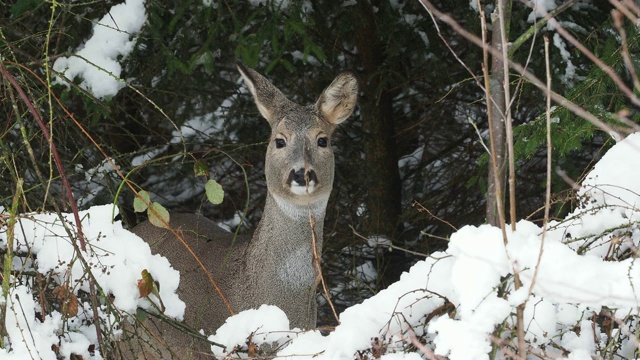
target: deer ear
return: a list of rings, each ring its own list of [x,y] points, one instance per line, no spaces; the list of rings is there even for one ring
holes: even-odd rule
[[[316,106],[321,113],[328,122],[335,125],[339,124],[348,118],[353,111],[357,102],[358,88],[358,84],[356,78],[353,73],[345,72],[338,75],[334,80],[323,92],[317,101]]]
[[[244,80],[247,87],[253,96],[256,106],[264,118],[271,123],[274,111],[284,102],[288,101],[284,95],[264,77],[257,72],[239,63],[238,62],[237,67]]]

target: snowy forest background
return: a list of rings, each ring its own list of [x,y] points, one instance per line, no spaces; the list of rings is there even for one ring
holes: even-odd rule
[[[126,229],[146,218],[133,212],[134,191],[149,191],[152,200],[175,212],[200,212],[234,231],[251,232],[260,218],[266,192],[263,171],[268,128],[239,79],[235,64],[238,60],[266,75],[285,95],[301,104],[311,103],[340,70],[355,71],[362,87],[357,111],[335,133],[336,177],[326,219],[323,270],[339,313],[397,282],[401,273],[430,255],[461,256],[451,239],[487,235],[487,228],[463,236],[464,225],[492,224],[499,240],[517,233],[508,224],[526,220],[524,233],[531,235],[552,221],[563,222],[589,206],[590,200],[578,199],[578,186],[609,147],[638,129],[639,8],[631,1],[411,1],[178,1],[129,1],[69,2],[26,0],[0,4],[0,94],[3,127],[0,133],[0,193],[3,228],[3,289],[0,344],[8,356],[24,356],[8,332],[12,291],[37,297],[35,317],[43,324],[48,314],[59,313],[54,339],[43,340],[53,357],[117,358],[118,314],[102,317],[96,315],[112,294],[83,267],[85,284],[64,288],[71,276],[53,267],[41,272],[44,255],[34,243],[8,251],[18,217],[55,224],[53,219],[98,205],[115,204],[118,210],[100,211],[103,218],[116,213]],[[395,352],[418,357],[486,358],[583,356],[607,358],[637,358],[637,303],[597,301],[581,305],[583,297],[556,298],[543,292],[548,299],[538,317],[556,307],[575,306],[574,317],[552,320],[551,331],[525,330],[526,302],[511,299],[509,311],[485,318],[484,328],[466,337],[460,328],[450,327],[464,343],[456,345],[442,320],[437,330],[427,331],[429,321],[444,316],[466,324],[470,305],[453,294],[426,307],[421,330],[412,324],[413,340],[402,326],[385,340],[368,334],[364,345],[341,346],[341,357],[385,357]],[[624,224],[608,224],[600,232],[557,236],[577,256],[596,255],[602,263],[623,262],[632,298],[640,293],[634,288],[638,217],[634,201],[629,201]],[[523,286],[516,271],[500,267],[498,282],[479,280],[499,298],[507,298]],[[226,198],[220,206],[207,202],[204,185],[210,177],[222,185]],[[91,326],[92,337],[66,323],[79,315],[67,311],[73,297],[77,306],[90,312],[80,321]],[[591,347],[571,347],[563,336],[582,334],[593,326]],[[331,327],[338,323],[322,298],[321,325]],[[634,180],[634,164],[613,162],[612,168],[621,167]],[[72,258],[82,251],[80,241],[70,240]],[[592,277],[590,283],[596,293],[607,281]],[[468,346],[476,337],[490,348]],[[85,334],[82,345],[74,340],[73,332]],[[30,214],[56,212],[45,220]],[[482,50],[481,40],[498,50]],[[548,78],[554,94],[543,90]],[[68,238],[81,240],[71,227]],[[332,354],[330,345],[317,351]],[[597,208],[612,206],[604,200]]]

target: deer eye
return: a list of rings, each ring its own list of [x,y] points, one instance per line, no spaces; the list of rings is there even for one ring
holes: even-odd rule
[[[317,141],[318,146],[323,148],[327,147],[328,143],[328,138],[326,137],[319,137]]]
[[[286,146],[286,141],[284,139],[280,138],[276,138],[275,140],[276,148],[282,148]]]

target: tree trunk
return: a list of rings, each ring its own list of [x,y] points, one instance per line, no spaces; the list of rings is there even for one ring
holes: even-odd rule
[[[505,81],[509,81],[504,77],[504,62],[500,57],[493,56],[491,61],[490,74],[490,89],[491,99],[487,99],[490,103],[489,120],[489,124],[494,144],[495,157],[490,158],[487,184],[486,203],[486,217],[487,223],[499,227],[498,202],[504,205],[505,193],[506,161],[506,142],[505,119],[506,110],[505,97]],[[501,25],[498,19],[497,11],[492,14],[492,29],[491,46],[497,49],[502,49],[502,46],[509,46],[502,43],[501,34]],[[494,165],[491,160],[495,158],[496,162]]]
[[[366,204],[368,213],[369,234],[386,236],[393,240],[396,232],[401,211],[401,185],[398,164],[392,104],[392,95],[388,90],[388,86],[384,78],[385,74],[384,70],[385,50],[381,43],[373,12],[372,5],[367,1],[359,1],[356,6],[354,42],[357,48],[361,69],[361,84],[362,95],[360,101],[360,105],[363,127],[365,133],[364,146],[366,162],[365,181],[367,188]]]

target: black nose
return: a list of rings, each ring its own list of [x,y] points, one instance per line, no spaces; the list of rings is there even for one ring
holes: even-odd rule
[[[294,181],[300,186],[304,186],[308,183],[306,183],[306,179],[308,178],[310,182],[317,182],[317,178],[314,170],[310,170],[307,172],[307,176],[305,178],[305,169],[300,169],[296,171],[292,170],[291,171],[290,178]]]

